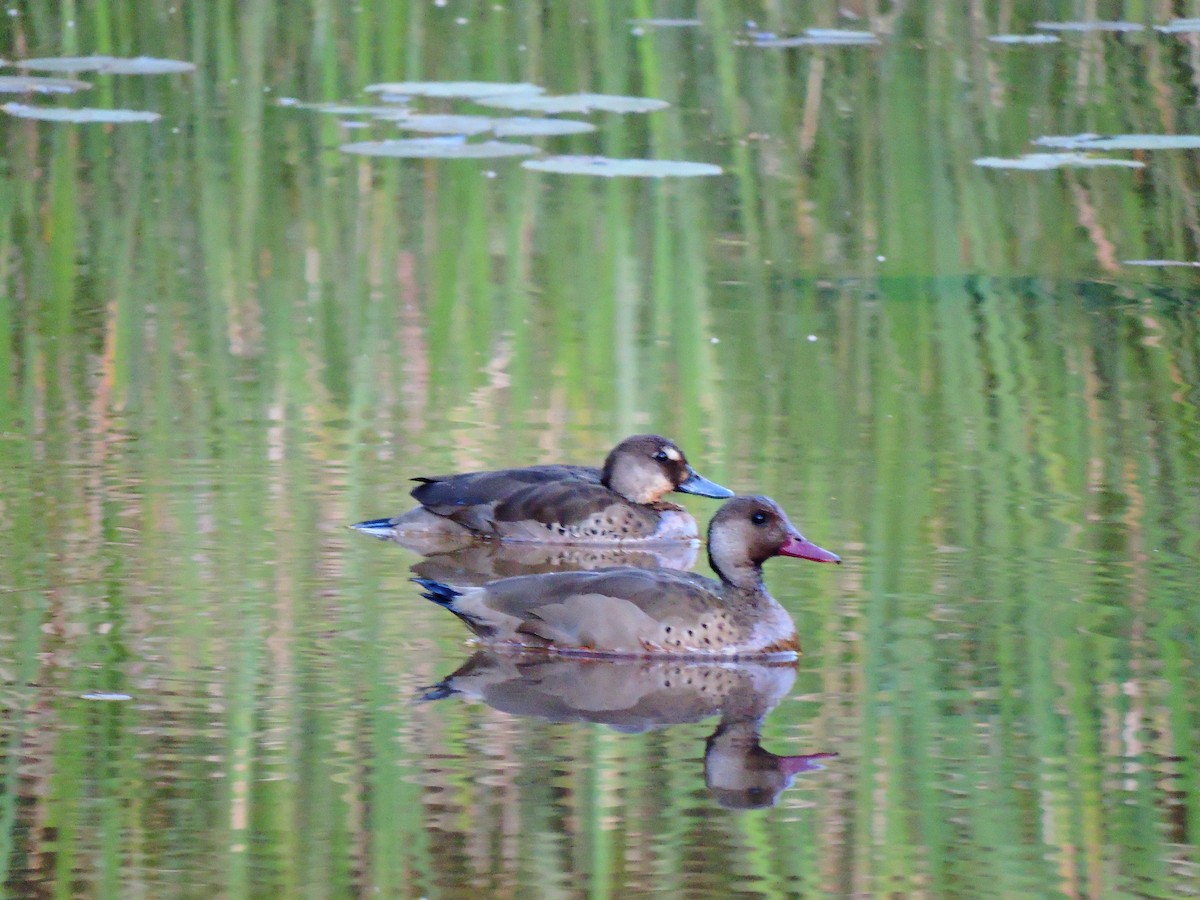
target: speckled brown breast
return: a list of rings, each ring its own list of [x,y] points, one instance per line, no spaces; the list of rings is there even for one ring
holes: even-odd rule
[[[665,505],[662,510],[630,503],[601,485],[561,484],[535,486],[519,491],[493,508],[489,527],[504,540],[574,543],[637,542],[698,539],[699,535],[695,520],[683,509]]]

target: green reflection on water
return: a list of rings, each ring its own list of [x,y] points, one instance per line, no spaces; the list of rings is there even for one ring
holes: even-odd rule
[[[195,61],[194,76],[96,77],[90,93],[38,101],[162,112],[157,125],[105,128],[5,120],[0,220],[0,665],[0,851],[7,893],[169,896],[226,894],[613,895],[654,888],[675,893],[1179,894],[1195,878],[1200,797],[1197,720],[1200,351],[1192,271],[1121,268],[1119,260],[1196,258],[1195,161],[1187,152],[1145,153],[1146,170],[1015,173],[980,171],[974,158],[1018,155],[1042,134],[1196,132],[1193,62],[1173,35],[1069,36],[1053,47],[996,47],[987,34],[1023,31],[1071,4],[1009,3],[995,21],[931,0],[876,23],[880,48],[762,50],[733,43],[747,18],[780,35],[839,25],[831,10],[701,2],[696,10],[634,4],[516,4],[463,11],[420,4],[12,4],[0,55],[145,54]],[[808,536],[848,559],[839,571],[773,560],[767,583],[798,620],[806,649],[794,694],[766,720],[764,739],[779,752],[839,751],[828,770],[799,778],[772,811],[738,814],[714,806],[697,765],[710,722],[638,735],[513,719],[477,706],[413,707],[411,697],[462,660],[461,628],[406,584],[412,554],[344,532],[345,523],[403,510],[412,474],[550,460],[597,463],[620,435],[650,428],[673,436],[707,477],[777,497]],[[364,161],[337,153],[339,143],[395,136],[272,103],[276,97],[360,102],[371,81],[467,77],[669,99],[672,108],[640,118],[597,116],[597,134],[544,139],[551,152],[713,161],[728,174],[704,182],[610,183],[535,176],[510,163]],[[695,14],[703,26],[634,34],[626,19]],[[1142,19],[1142,4],[1114,3],[1104,17]],[[81,700],[89,690],[129,694],[131,702]],[[716,505],[686,500],[704,522]]]

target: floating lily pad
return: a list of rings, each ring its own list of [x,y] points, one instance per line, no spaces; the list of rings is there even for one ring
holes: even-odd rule
[[[0,93],[29,93],[52,94],[66,94],[86,89],[92,87],[88,82],[66,79],[31,76],[0,76]]]
[[[38,71],[67,72],[98,71],[105,65],[114,61],[114,57],[106,56],[88,56],[82,57],[33,58],[13,61],[16,67]]]
[[[1193,33],[1200,32],[1200,18],[1188,18],[1186,19],[1173,19],[1165,25],[1159,26],[1155,26],[1155,30],[1164,33],[1172,34]]]
[[[636,27],[665,28],[676,28],[699,27],[702,23],[701,19],[687,18],[647,18],[645,19],[630,19],[626,21],[628,25]]]
[[[525,169],[563,174],[576,174],[607,177],[689,177],[718,175],[722,173],[721,167],[712,164],[681,161],[636,159],[617,159],[594,156],[580,156],[573,155],[548,157],[544,159],[525,161],[522,165]]]
[[[193,63],[182,61],[147,57],[121,58],[99,55],[82,57],[62,57],[34,58],[16,61],[18,67],[40,71],[61,72],[78,72],[93,71],[106,74],[138,74],[143,75],[184,73],[194,71],[196,67]]]
[[[1036,145],[1069,150],[1091,151],[1112,150],[1153,150],[1196,149],[1200,148],[1200,135],[1133,134],[1105,136],[1090,134],[1080,134],[1073,136],[1047,136],[1036,139],[1032,143]]]
[[[654,111],[669,107],[669,103],[659,99],[585,93],[557,96],[541,96],[526,94],[515,94],[478,98],[480,104],[492,107],[540,112],[548,114],[567,113],[581,114],[593,111],[603,111],[617,113],[641,113]]]
[[[988,40],[994,43],[1020,45],[1038,45],[1060,43],[1061,39],[1053,34],[1000,34],[989,36]]]
[[[339,148],[344,152],[361,155],[400,158],[452,159],[457,158],[477,159],[532,155],[540,152],[536,147],[529,145],[496,141],[477,143],[439,139],[397,139],[346,144]]]
[[[1044,21],[1035,23],[1034,27],[1040,30],[1055,31],[1084,32],[1139,32],[1145,30],[1145,26],[1139,23],[1124,21]]]
[[[375,97],[380,103],[391,105],[395,107],[406,106],[412,101],[413,95],[400,94],[390,93],[385,91],[377,94]]]
[[[763,38],[752,40],[751,45],[755,47],[768,49],[791,48],[810,46],[866,46],[877,45],[881,42],[877,39],[867,40],[834,40],[804,36],[781,38]]]
[[[768,32],[756,33],[751,40],[752,46],[768,48],[782,48],[808,46],[861,46],[876,45],[881,42],[873,32],[813,28],[805,30],[804,35],[788,37],[778,37]]]
[[[377,114],[376,118],[387,121],[394,121],[399,128],[434,134],[458,135],[469,136],[492,132],[499,137],[564,135],[593,132],[597,127],[590,123],[549,118],[496,117],[477,115],[440,115],[414,114],[404,110],[390,110],[385,113]]]
[[[1132,168],[1143,168],[1145,164],[1141,161],[1089,156],[1083,153],[1045,153],[1027,154],[1017,158],[1007,158],[987,157],[974,160],[975,165],[988,168],[1020,170],[1046,170],[1071,167],[1086,168],[1109,167]]]
[[[567,119],[515,117],[511,118],[501,118],[494,120],[493,132],[499,137],[536,136],[549,136],[588,133],[596,131],[596,126],[591,123]]]
[[[33,106],[10,102],[0,107],[5,112],[16,117],[46,121],[78,123],[106,123],[113,124],[157,121],[161,118],[160,114],[154,112],[120,109],[79,108],[75,109]]]
[[[434,134],[459,135],[469,136],[490,132],[495,122],[490,116],[466,115],[451,115],[415,114],[400,110],[389,114],[376,115],[377,118],[393,122],[402,129]]]
[[[370,85],[365,88],[366,92],[405,96],[419,96],[443,98],[462,98],[471,99],[501,95],[524,94],[541,94],[545,88],[526,83],[473,82],[445,82],[431,81],[429,82],[404,82],[382,83]]]
[[[364,115],[382,117],[395,116],[408,112],[403,106],[346,104],[338,102],[305,102],[294,98],[284,97],[276,100],[277,106],[312,111],[339,116],[350,115]]]
[[[1200,261],[1175,260],[1157,259],[1145,259],[1143,260],[1128,260],[1122,261],[1122,264],[1132,266],[1155,267],[1189,267],[1200,268]]]
[[[143,75],[181,74],[195,71],[196,67],[194,63],[186,61],[139,56],[134,58],[123,59],[119,58],[101,69],[102,73],[114,74]]]
[[[879,39],[873,32],[835,29],[810,28],[805,30],[804,36],[818,42],[833,44],[874,44],[879,43]]]

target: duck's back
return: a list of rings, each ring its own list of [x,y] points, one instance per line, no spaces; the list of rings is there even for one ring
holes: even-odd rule
[[[512,616],[543,615],[548,607],[572,604],[580,598],[587,598],[588,602],[613,600],[634,606],[642,613],[657,620],[673,617],[699,616],[720,601],[719,584],[696,573],[664,569],[647,569],[623,566],[587,571],[518,576],[493,581],[486,586],[488,607]]]
[[[500,503],[520,490],[533,486],[559,484],[601,484],[601,473],[598,468],[572,465],[542,465],[528,467],[415,478],[422,483],[412,490],[411,496],[428,509],[444,516],[458,507]]]
[[[427,480],[411,493],[428,511],[451,520],[477,534],[499,537],[504,540],[561,543],[599,543],[634,541],[690,540],[698,537],[694,519],[684,511],[663,503],[663,509],[632,503],[600,483],[600,470],[581,466],[552,465],[450,476]]]

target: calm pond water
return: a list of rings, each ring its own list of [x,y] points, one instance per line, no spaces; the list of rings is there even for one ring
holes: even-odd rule
[[[1200,133],[1200,44],[1195,33],[1055,31],[1058,43],[1001,44],[987,38],[1083,17],[1151,25],[1200,12],[1185,2],[607,3],[61,2],[28,0],[0,17],[0,56],[147,55],[195,62],[195,73],[151,76],[82,72],[86,92],[5,97],[21,104],[155,111],[155,123],[81,125],[0,117],[0,878],[7,896],[197,897],[274,896],[1189,896],[1200,891],[1200,325],[1196,267],[1126,263],[1200,259],[1196,150],[1083,150],[1125,166],[1013,172],[974,164],[1034,152],[1040,136]],[[766,584],[797,620],[805,652],[795,667],[607,666],[475,657],[459,622],[419,597],[410,575],[453,565],[508,572],[509,559],[437,560],[348,531],[347,523],[406,510],[413,475],[550,461],[596,464],[621,436],[651,429],[674,437],[709,479],[776,498],[810,538],[844,556],[841,568],[771,560]],[[530,172],[517,160],[393,160],[341,154],[341,143],[414,136],[360,114],[331,114],[276,101],[380,103],[362,88],[383,81],[464,78],[669,100],[658,113],[578,115],[595,133],[515,139],[557,152],[689,161],[723,166],[720,177],[634,180]],[[754,46],[830,27],[874,32],[877,44]],[[503,114],[462,100],[426,100],[419,112]],[[628,24],[653,17],[699,19],[699,25]],[[703,526],[718,503],[686,499]]]

